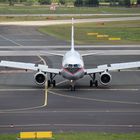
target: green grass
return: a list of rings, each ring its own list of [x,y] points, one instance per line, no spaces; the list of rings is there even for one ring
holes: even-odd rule
[[[54,140],[140,140],[140,133],[135,133],[123,134],[119,134],[103,133],[98,133],[86,132],[88,133],[84,132],[85,133],[80,132],[78,133],[64,133],[54,134],[53,137]],[[0,140],[17,140],[15,139],[19,136],[16,134],[6,135],[6,134],[4,135],[0,135]],[[40,140],[48,140],[46,139],[37,139]]]
[[[17,140],[15,139],[19,136],[16,134],[0,134],[0,140]]]
[[[94,7],[73,7],[75,8],[59,7],[55,10],[57,11],[50,11],[48,6],[42,5],[44,6],[39,5],[31,6],[17,5],[13,6],[5,5],[0,4],[0,14],[2,14],[6,16],[3,17],[4,16],[0,16],[0,22],[5,21],[28,21],[45,20],[49,20],[64,19],[68,19],[72,18],[68,16],[64,16],[62,17],[58,16],[52,17],[54,16],[49,16],[43,17],[39,16],[33,17],[35,16],[28,17],[30,16],[19,17],[11,16],[7,16],[5,14],[105,14],[116,13],[120,13],[120,16],[87,16],[86,18],[94,18],[117,17],[124,17],[121,14],[122,13],[127,13],[125,14],[132,13],[140,13],[140,12],[139,8],[134,8],[116,7],[98,7],[100,8]],[[77,17],[75,18],[85,18],[85,17],[78,16],[80,17],[75,16]]]
[[[90,44],[88,45],[95,44],[140,44],[140,21],[117,21],[119,22],[114,22],[96,23],[87,23],[75,24],[75,43],[78,44]],[[70,24],[68,25],[56,25],[44,27],[40,27],[39,30],[40,32],[51,35],[64,40],[70,41],[71,39],[71,26]],[[106,39],[97,39],[97,37],[95,36],[89,36],[86,34],[90,32],[97,32],[100,34],[106,34],[110,36],[108,37],[118,37],[122,39],[123,40],[117,41],[109,41]]]
[[[106,13],[104,14],[109,13],[140,13],[140,12],[139,8],[133,8],[117,7],[79,7],[75,8],[59,7],[55,10],[57,11],[51,11],[49,10],[49,6],[39,6],[41,5],[33,6],[27,6],[19,5],[21,6],[17,5],[13,6],[4,5],[0,5],[0,14],[89,14],[93,13],[94,14],[101,13],[99,14]]]

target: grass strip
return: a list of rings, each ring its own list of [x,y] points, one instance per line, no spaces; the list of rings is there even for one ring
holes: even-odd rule
[[[56,140],[140,140],[140,133],[125,133],[127,134],[123,133],[119,134],[111,133],[103,133],[87,132],[81,132],[77,133],[79,132],[75,133],[77,132],[73,133],[72,132],[70,133],[63,133],[53,134],[53,139]],[[0,140],[16,140],[16,138],[20,135],[16,134],[1,134],[0,136]],[[43,139],[39,139],[37,140],[41,140]],[[44,139],[42,140],[46,140],[48,139]]]
[[[1,3],[0,8],[0,14],[105,14],[120,13],[120,14],[124,13],[128,14],[129,13],[140,13],[139,7],[125,8],[127,7],[70,7],[72,8],[66,7],[60,7],[56,8],[56,10],[55,11],[51,11],[49,8],[49,6],[37,5],[31,6],[17,5],[13,6],[3,5]]]
[[[84,45],[101,44],[139,44],[140,42],[140,21],[118,21],[116,22],[109,22],[89,23],[85,23],[75,24],[75,43],[80,45],[80,44]],[[70,42],[71,38],[71,25],[69,24],[65,24],[67,25],[56,25],[44,27],[40,27],[38,30],[43,33],[48,34],[67,41]],[[121,38],[121,40],[119,41],[110,41],[106,38],[98,38],[94,35],[92,36],[86,35],[89,33],[95,33],[109,35],[109,37]]]

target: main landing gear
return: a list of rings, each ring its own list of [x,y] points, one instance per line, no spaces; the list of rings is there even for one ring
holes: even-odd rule
[[[52,85],[54,88],[56,86],[56,82],[57,81],[53,80],[56,75],[57,74],[50,73],[50,80],[48,80],[48,87],[50,87]]]
[[[98,88],[98,81],[96,79],[96,75],[94,74],[90,74],[90,78],[91,76],[92,80],[90,80],[90,86],[91,88],[94,84],[96,88],[97,86]]]

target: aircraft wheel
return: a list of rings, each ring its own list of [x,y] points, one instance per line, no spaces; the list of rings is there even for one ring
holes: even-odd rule
[[[54,88],[56,85],[56,81],[54,79],[52,83],[53,85]]]
[[[93,80],[90,80],[90,87],[94,86],[93,85]]]
[[[96,79],[95,83],[95,87],[98,87],[98,81]]]
[[[48,87],[52,86],[51,85],[51,83],[49,79],[48,81]]]
[[[70,85],[72,86],[70,86],[71,91],[75,91],[75,86]]]

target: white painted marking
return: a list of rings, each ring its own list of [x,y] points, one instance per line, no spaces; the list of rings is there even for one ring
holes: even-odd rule
[[[139,49],[140,47],[140,45],[134,45],[136,44],[132,45],[81,45],[83,46],[79,45],[75,45],[76,48],[78,49],[89,48],[93,49],[93,47],[96,51],[97,48],[127,48],[125,49],[130,48],[135,48]],[[20,46],[21,49],[40,49],[38,48],[43,49],[48,49],[48,48],[52,49],[53,48],[54,49],[55,48],[59,49],[57,48],[65,49],[69,47],[69,45],[60,45],[62,46],[58,45],[56,46]],[[19,47],[17,46],[0,46],[0,49],[19,49]],[[86,52],[88,52],[87,50]]]
[[[64,97],[69,98],[77,99],[82,100],[94,101],[99,102],[115,103],[124,104],[130,104],[139,105],[140,103],[138,102],[133,102],[119,101],[107,100],[97,99],[93,98],[95,99],[81,97],[75,96],[65,95],[51,91],[50,89],[48,92],[55,95]],[[61,84],[68,81],[69,80],[65,80],[63,81],[58,83],[57,85]],[[132,88],[132,91],[137,91],[140,89],[135,89],[133,90]],[[129,91],[130,91],[130,89],[126,90]],[[101,89],[104,90],[106,89]],[[85,90],[87,90],[86,88]],[[97,88],[96,90],[98,90]],[[116,90],[118,90],[117,88]]]
[[[48,102],[48,83],[46,79],[45,86],[45,94],[44,107],[47,106]]]
[[[45,90],[44,103],[43,107],[47,106],[48,102],[48,85],[47,87],[48,84],[46,79],[45,85],[45,89],[43,90]],[[38,56],[45,66],[46,65],[47,65],[46,61],[42,58],[44,57],[41,57],[39,54]]]
[[[117,89],[110,88],[112,89],[102,88],[103,89],[99,88],[93,88],[95,89],[91,88],[85,88],[81,89],[78,89],[79,92],[79,90],[82,91],[139,91],[140,89],[132,89],[128,88],[126,89],[120,88],[122,89],[116,88]],[[60,89],[56,88],[52,90],[55,91],[65,91],[70,89]]]
[[[14,127],[37,127],[50,126],[48,127],[52,126],[56,127],[54,126],[59,126],[63,127],[61,126],[66,127],[116,127],[114,128],[119,127],[125,127],[123,128],[130,127],[138,127],[136,128],[140,127],[140,125],[134,125],[136,124],[132,125],[134,124],[122,125],[124,124],[117,125],[113,124],[115,125],[107,124],[102,124],[104,125],[100,124],[102,125],[90,124],[47,124],[43,123],[45,124],[22,124],[14,125]],[[0,125],[0,128],[7,128],[11,127],[10,123],[9,125]]]
[[[99,102],[112,103],[124,104],[128,104],[139,105],[140,103],[138,102],[134,102],[120,101],[110,100],[106,100],[94,98],[95,99],[89,98],[87,98],[76,96],[65,95],[55,92],[51,91],[47,91],[50,93],[54,95],[60,96],[63,97],[76,99],[81,100],[92,101]]]
[[[1,52],[0,50],[0,55],[3,56],[33,56],[35,55],[40,56],[38,55],[52,56],[52,54],[49,54],[50,53],[48,52],[47,52],[43,50],[36,50],[38,51],[34,50],[30,50],[14,51],[15,50],[8,51],[10,50],[6,51],[2,50]],[[96,51],[91,51],[90,54],[92,53],[94,57],[95,54],[96,56],[99,55],[99,56],[102,55],[109,55],[107,56],[112,55],[140,55],[140,50],[95,50]],[[51,51],[49,52],[52,53],[56,53],[64,55],[64,53],[67,51]],[[81,55],[84,54],[84,51],[79,51]],[[104,51],[104,53],[102,52]],[[88,54],[87,52],[86,54]]]
[[[37,26],[56,25],[68,24],[70,23],[71,25],[71,20],[51,20],[49,21],[22,21],[14,22],[16,21],[12,22],[1,22],[0,25],[13,25],[28,26]],[[140,17],[121,17],[117,18],[118,17],[114,18],[102,18],[86,19],[75,19],[74,22],[77,23],[84,23],[97,22],[95,23],[100,22],[104,22],[119,21],[123,21],[136,20],[140,20]]]
[[[19,91],[44,91],[44,89],[40,89],[34,88],[36,89],[29,89],[31,88],[27,89],[16,89],[12,88],[14,89],[0,89],[0,92],[8,92]],[[28,92],[27,94],[29,94]],[[0,93],[1,94],[3,93]],[[25,94],[25,93],[24,92],[24,94]]]
[[[127,109],[117,110],[118,109],[114,110],[116,109],[110,110],[49,110],[45,109],[47,110],[20,110],[9,112],[0,111],[0,114],[6,114],[4,113],[9,114],[17,114],[15,113],[22,114],[39,114],[37,113],[41,114],[56,113],[140,113],[140,109],[131,109],[125,110]]]
[[[68,82],[68,80],[63,80],[65,81],[62,81],[56,84],[57,86],[66,82]]]
[[[13,112],[17,111],[15,112],[20,111],[24,111],[36,109],[44,108],[44,103],[43,105],[31,107],[26,108],[12,109],[6,109],[0,110],[0,112],[5,112],[3,113],[9,112]]]
[[[26,108],[16,109],[2,110],[5,111],[12,111],[25,110],[29,110],[33,109],[42,108],[46,106],[47,104],[47,89],[45,85],[45,94],[44,99],[45,97],[44,102],[44,104],[40,106]],[[0,89],[0,91],[24,91],[22,90],[27,91],[31,91],[36,89],[5,89],[7,90],[4,89]],[[21,47],[24,47],[22,45],[8,38],[1,35],[0,36],[1,37],[6,40],[11,42]],[[45,64],[43,65],[47,65],[45,60],[40,56],[37,54],[36,53],[37,56],[40,60],[41,61]],[[14,54],[21,54],[19,53],[13,53],[13,51],[11,51],[14,56],[16,55]],[[1,51],[4,52],[11,52],[9,51]],[[26,52],[23,53],[27,54],[27,50]],[[18,52],[20,52],[19,50]]]
[[[44,52],[46,51],[32,51],[26,50],[28,51],[0,51],[0,56],[33,56],[37,55],[36,56],[42,55],[49,56],[53,56],[50,54]]]
[[[85,48],[95,48],[93,49],[100,48],[138,48],[139,50],[140,46],[140,45],[136,45],[135,44],[131,45],[81,45],[83,46],[79,45],[75,45],[75,46],[77,49],[82,48],[80,49]],[[21,46],[20,48],[25,49],[36,49],[40,48],[40,49],[55,48],[60,48],[65,49],[69,47],[69,45],[56,45],[58,46],[55,45],[53,46]],[[7,48],[11,49],[19,48],[18,46],[0,46],[0,48],[6,49],[4,48],[9,49]]]
[[[6,40],[11,42],[19,46],[20,46],[22,45],[18,43],[4,36],[0,34],[0,38],[1,37]]]
[[[4,109],[0,110],[0,112],[13,112],[24,111],[36,109],[43,108],[47,105],[46,104],[45,102],[47,101],[44,101],[44,103],[42,105],[38,106],[24,108],[14,109]],[[0,89],[0,92],[6,92],[9,91],[7,92],[16,91],[44,91],[44,89]],[[25,94],[30,94],[28,92]],[[2,93],[0,93],[0,94],[4,94]],[[47,96],[45,95],[44,95],[45,97]],[[41,92],[40,94],[42,94]]]
[[[45,65],[47,65],[46,61],[39,55],[37,55],[43,63]]]

